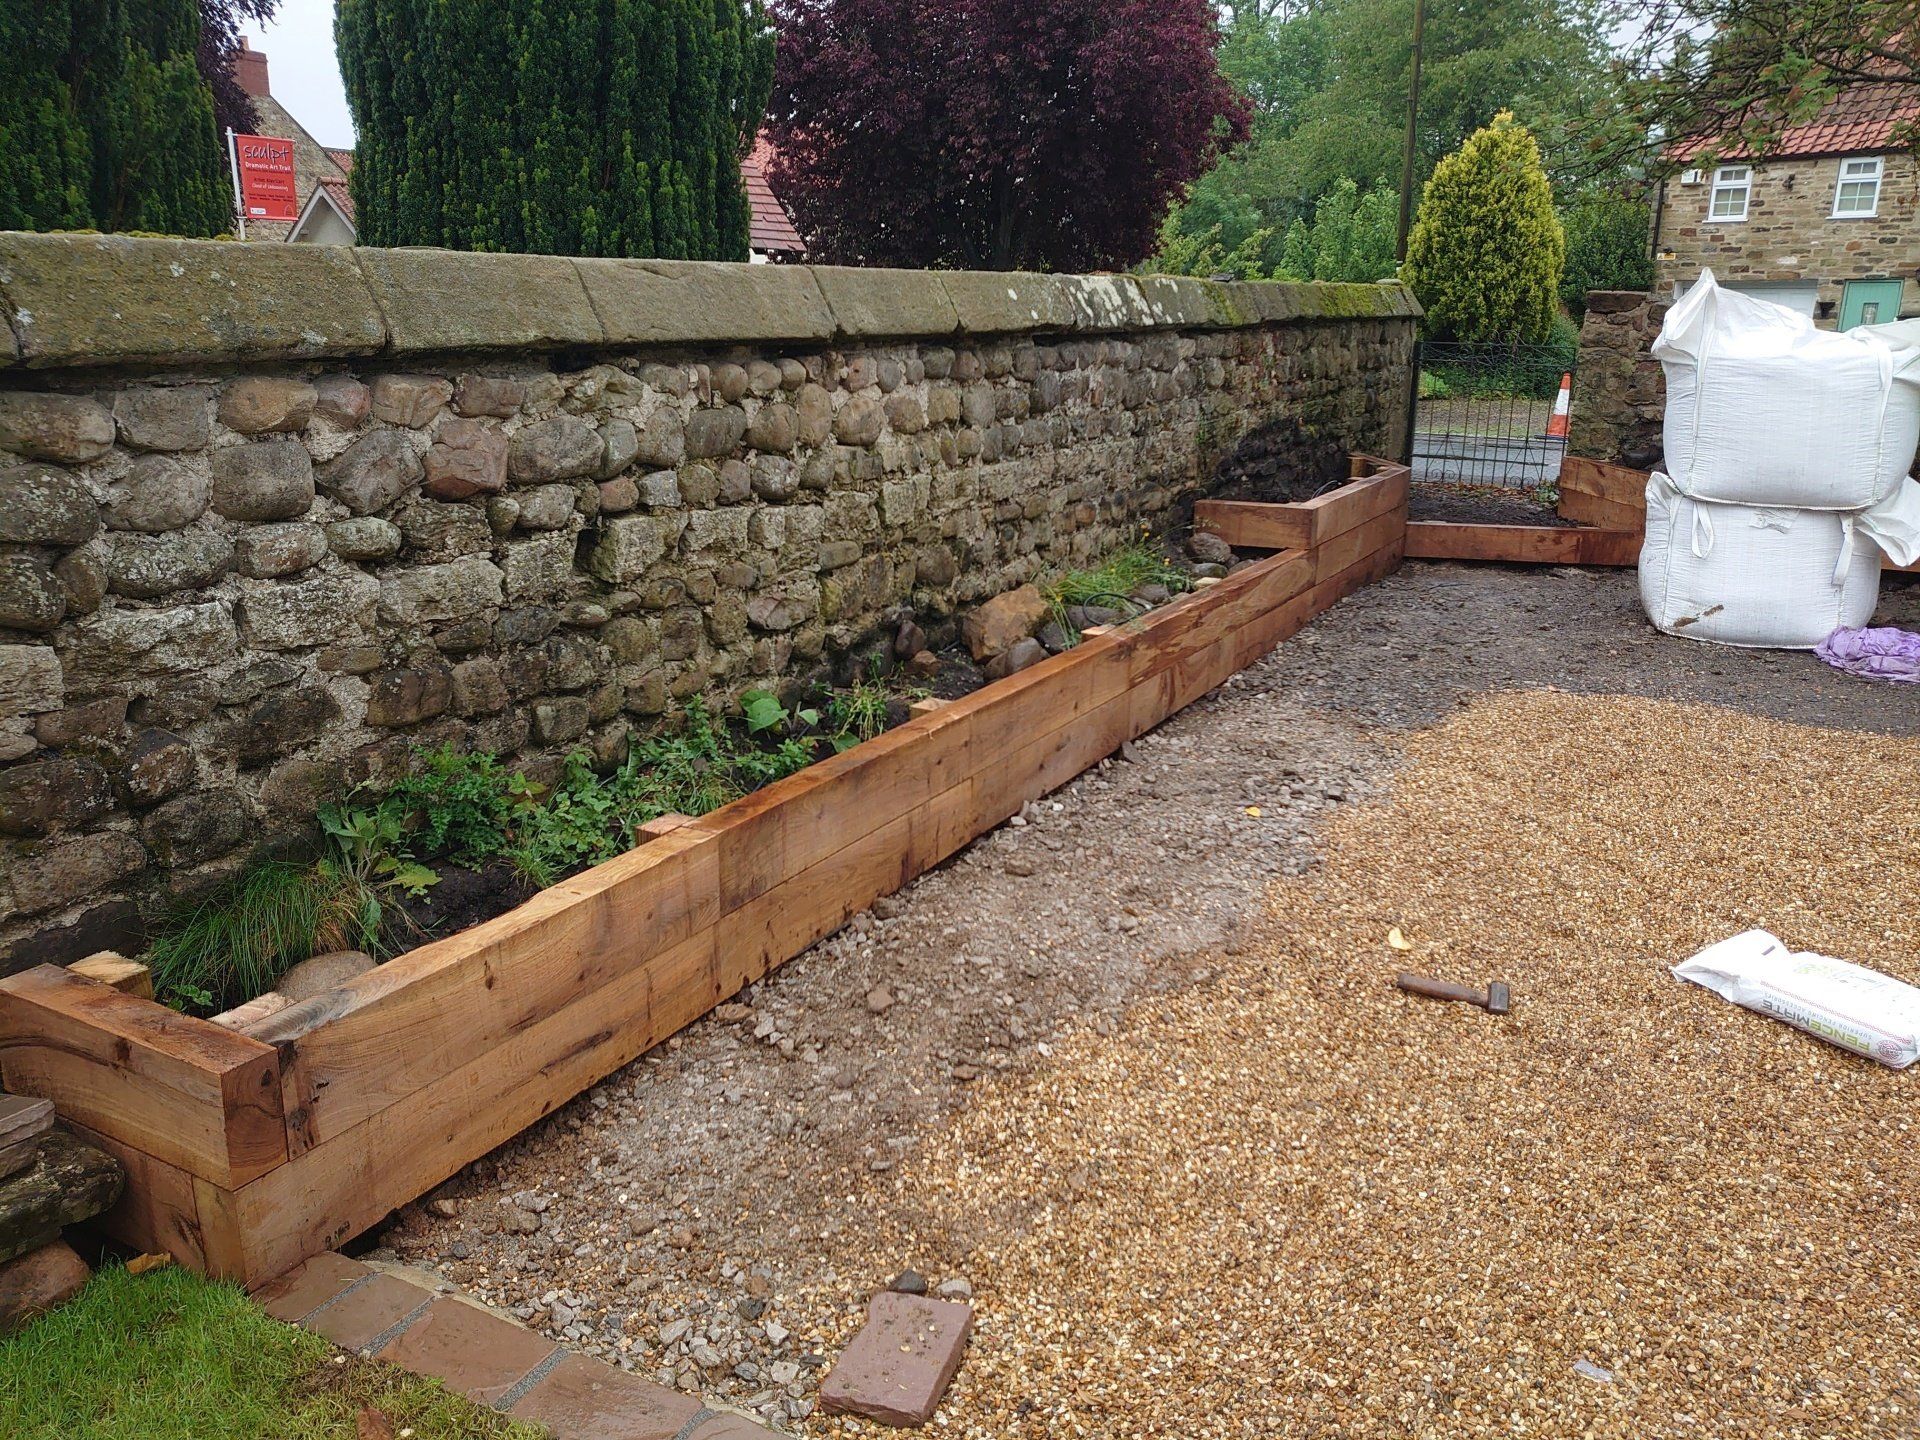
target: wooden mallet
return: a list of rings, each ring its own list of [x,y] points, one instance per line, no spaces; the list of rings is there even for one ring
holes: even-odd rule
[[[1430,998],[1470,1003],[1496,1015],[1508,1014],[1510,1009],[1510,992],[1506,982],[1492,982],[1483,990],[1462,984],[1401,972],[1394,983],[1404,991]]]

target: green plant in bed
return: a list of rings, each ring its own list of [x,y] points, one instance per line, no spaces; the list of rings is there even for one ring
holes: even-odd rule
[[[317,873],[316,867],[275,860],[255,864],[198,901],[176,909],[165,919],[148,955],[158,993],[167,1001],[206,1010],[222,1009],[269,990],[285,970],[315,954],[352,947],[361,936],[362,898],[353,887]]]
[[[458,752],[449,744],[419,752],[420,767],[391,786],[381,797],[381,809],[398,812],[408,829],[411,847],[423,855],[444,855],[463,865],[473,865],[505,851],[520,824],[538,808],[543,788],[518,771],[509,771],[495,754]]]
[[[1156,583],[1174,594],[1191,588],[1188,575],[1146,544],[1130,544],[1113,551],[1094,568],[1067,571],[1042,588],[1055,619],[1073,643],[1078,643],[1080,632],[1067,616],[1068,607],[1095,605],[1135,612],[1143,608],[1132,596],[1143,586]]]
[[[828,726],[836,751],[843,751],[878,736],[887,728],[888,712],[892,697],[884,684],[874,679],[861,679],[845,691],[835,693],[827,705]]]

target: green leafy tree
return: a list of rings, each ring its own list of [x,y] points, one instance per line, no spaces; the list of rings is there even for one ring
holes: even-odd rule
[[[1425,308],[1428,333],[1462,341],[1543,341],[1551,335],[1558,312],[1558,292],[1564,269],[1566,244],[1535,138],[1508,113],[1503,111],[1434,169],[1411,233],[1404,275]]]
[[[1562,304],[1576,317],[1584,314],[1586,294],[1592,290],[1644,290],[1653,284],[1654,269],[1649,250],[1651,220],[1649,207],[1643,200],[1600,190],[1579,197],[1562,211],[1561,218],[1566,241],[1566,263],[1560,291]]]
[[[1394,251],[1398,216],[1398,196],[1393,190],[1382,186],[1362,195],[1353,180],[1343,177],[1317,202],[1311,223],[1296,220],[1286,235],[1280,269],[1290,277],[1306,280],[1369,282],[1394,276],[1398,268]]]
[[[1363,197],[1382,187],[1397,195],[1405,127],[1414,0],[1248,0],[1230,5],[1221,68],[1247,95],[1255,111],[1251,137],[1196,184],[1174,220],[1178,233],[1200,234],[1217,225],[1229,251],[1259,228],[1284,237],[1296,220],[1312,227],[1315,205],[1341,180],[1351,181]],[[1414,182],[1425,180],[1436,163],[1502,109],[1512,110],[1539,138],[1550,175],[1570,174],[1585,161],[1586,136],[1571,133],[1582,117],[1607,111],[1614,86],[1606,0],[1487,0],[1447,6],[1428,0]]]
[[[201,236],[223,233],[231,224],[232,206],[209,90],[196,69],[200,17],[195,0],[0,0],[0,52],[8,57],[7,83],[0,86],[0,229],[142,231]]]
[[[1208,277],[1228,274],[1242,280],[1280,278],[1276,273],[1277,241],[1270,230],[1253,231],[1231,250],[1223,242],[1222,227],[1216,224],[1200,234],[1184,234],[1168,223],[1161,228],[1159,250],[1142,269],[1151,273]]]
[[[1596,174],[1643,162],[1657,168],[1713,164],[1721,156],[1765,156],[1788,126],[1809,121],[1842,91],[1856,85],[1874,85],[1891,111],[1920,96],[1920,8],[1911,0],[1612,0],[1610,17],[1626,40],[1616,63],[1621,79],[1621,104],[1596,111],[1585,128]],[[1920,122],[1909,120],[1897,127],[1894,143],[1920,148]],[[1676,137],[1694,142],[1682,159],[1667,149]]]
[[[771,84],[773,38],[758,0],[340,0],[335,33],[358,141],[351,180],[363,243],[560,254],[746,259],[749,214],[737,167],[757,128]]]

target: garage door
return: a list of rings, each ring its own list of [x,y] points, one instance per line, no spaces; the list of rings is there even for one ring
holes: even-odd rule
[[[1810,317],[1815,315],[1819,284],[1813,281],[1761,282],[1722,282],[1721,288],[1771,302],[1797,311]],[[1687,285],[1676,283],[1676,299],[1685,293]]]

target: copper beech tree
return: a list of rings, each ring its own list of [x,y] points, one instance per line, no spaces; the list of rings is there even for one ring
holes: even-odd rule
[[[1132,265],[1151,253],[1166,209],[1248,129],[1246,103],[1219,71],[1219,25],[1212,0],[778,0],[772,7],[778,33],[775,85],[765,132],[777,150],[773,179],[818,258],[844,263],[1075,270]]]

